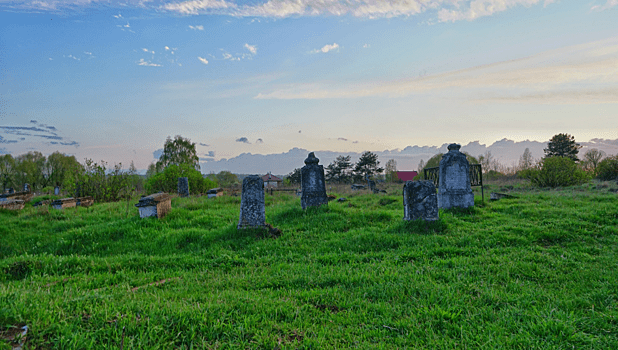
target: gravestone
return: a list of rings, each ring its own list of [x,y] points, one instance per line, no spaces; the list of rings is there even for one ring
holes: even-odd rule
[[[60,187],[58,186],[57,185],[54,189],[54,195],[59,195],[60,193]]]
[[[10,199],[6,201],[0,201],[0,208],[6,209],[9,210],[21,210],[24,208],[25,202],[22,200],[14,199]]]
[[[250,175],[243,179],[241,200],[240,215],[239,222],[237,226],[238,229],[247,228],[255,228],[264,227],[265,223],[265,207],[264,184],[262,178],[257,175]]]
[[[23,189],[24,192],[29,193],[30,191],[30,185],[27,183],[25,183]]]
[[[87,207],[93,206],[94,200],[92,196],[86,196],[88,197],[84,197],[76,198],[76,206]]]
[[[66,198],[62,199],[58,199],[51,202],[51,206],[55,209],[60,210],[67,208],[75,207],[77,202],[78,201],[74,198]]]
[[[214,198],[219,197],[224,195],[224,190],[221,188],[214,188],[207,191],[207,197],[210,198]]]
[[[147,196],[143,196],[135,206],[139,209],[140,218],[153,217],[161,218],[171,211],[171,198],[169,194],[165,193],[158,193]]]
[[[446,209],[458,207],[459,208],[465,208],[474,206],[474,195],[471,188],[470,181],[469,163],[464,154],[459,151],[461,146],[457,144],[450,144],[448,147],[449,152],[442,157],[439,167],[439,183],[438,202],[439,208]]]
[[[179,177],[178,180],[178,194],[182,197],[188,197],[189,195],[189,184],[188,177]]]
[[[304,161],[306,165],[301,168],[301,187],[302,191],[301,200],[301,205],[303,209],[313,206],[319,206],[328,203],[328,199],[326,194],[325,185],[324,170],[322,165],[318,165],[319,159],[315,157],[314,152],[310,152],[306,160]]]
[[[15,190],[13,188],[9,188],[8,190],[8,194],[14,194],[15,192]]]
[[[425,180],[427,181],[406,181],[403,188],[404,220],[414,220],[421,219],[425,221],[434,221],[439,219],[438,201],[435,186],[432,181]]]
[[[75,193],[74,197],[77,198],[81,197],[82,192],[81,189],[81,182],[77,181],[75,187]]]

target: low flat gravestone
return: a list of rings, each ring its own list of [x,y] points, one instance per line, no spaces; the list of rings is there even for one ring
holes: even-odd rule
[[[408,221],[413,220],[421,219],[425,221],[434,221],[439,219],[438,201],[435,186],[432,181],[406,181],[403,190],[404,220]]]
[[[474,206],[474,195],[471,188],[470,183],[469,164],[465,154],[461,153],[459,150],[461,146],[457,144],[450,144],[448,147],[449,152],[442,157],[439,167],[439,183],[438,202],[439,208],[445,209],[456,208],[465,208]]]
[[[224,192],[225,191],[221,188],[214,188],[207,191],[207,197],[210,198],[218,197],[223,196]]]
[[[93,197],[89,196],[85,197],[81,197],[76,199],[76,204],[77,206],[86,207],[93,205],[94,201]]]
[[[24,208],[25,202],[26,201],[21,200],[12,199],[0,202],[0,208],[6,209],[9,210],[20,210]]]
[[[178,194],[182,197],[188,197],[189,195],[189,182],[187,177],[179,177],[178,180]]]
[[[255,228],[264,227],[265,223],[265,200],[264,196],[263,181],[261,177],[257,175],[251,175],[243,178],[240,213],[239,222],[237,226],[238,229],[249,228]]]
[[[308,158],[304,161],[306,165],[301,168],[301,186],[302,190],[301,201],[302,210],[312,206],[328,205],[328,198],[326,194],[325,185],[324,170],[322,165],[318,165],[319,159],[315,157],[314,152],[309,153]]]
[[[67,208],[76,207],[77,200],[74,198],[66,198],[62,199],[58,199],[51,202],[51,206],[55,209],[61,210]]]
[[[158,193],[142,197],[139,201],[135,206],[139,209],[139,213],[141,218],[152,217],[162,218],[166,215],[171,211],[171,198],[169,194],[165,193]]]

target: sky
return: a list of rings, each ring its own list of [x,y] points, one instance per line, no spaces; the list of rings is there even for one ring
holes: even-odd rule
[[[618,0],[187,0],[0,0],[0,153],[21,154],[34,150],[47,154],[58,151],[84,159],[127,165],[132,161],[139,170],[156,160],[167,137],[181,135],[194,141],[203,165],[247,154],[277,154],[297,148],[315,151],[353,152],[395,150],[414,145],[427,146],[478,141],[487,145],[502,139],[546,141],[558,133],[570,133],[580,142],[595,139],[618,139]]]

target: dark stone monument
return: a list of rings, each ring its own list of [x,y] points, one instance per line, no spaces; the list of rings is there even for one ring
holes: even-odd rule
[[[238,229],[247,228],[255,228],[264,227],[265,223],[265,209],[264,184],[262,178],[257,175],[250,175],[243,179],[239,222],[237,227]]]
[[[25,183],[23,189],[24,192],[29,193],[30,191],[30,185],[27,183]]]
[[[189,184],[188,177],[179,177],[178,180],[178,194],[182,197],[188,197],[189,195]]]
[[[9,188],[8,190],[8,194],[14,194],[15,192],[15,190],[13,188]]]
[[[302,187],[301,204],[302,208],[305,209],[311,206],[319,206],[328,203],[325,187],[325,183],[324,170],[322,165],[318,165],[319,159],[315,157],[314,152],[310,152],[306,160],[304,161],[306,165],[301,168],[301,189]]]
[[[404,217],[403,219],[407,221],[421,219],[427,221],[434,221],[439,219],[438,201],[435,186],[432,181],[406,181],[403,190]]]
[[[152,217],[156,217],[160,219],[166,215],[171,211],[171,197],[166,193],[157,193],[147,196],[143,196],[136,205],[134,206],[138,208],[139,212],[141,218]]]
[[[459,150],[461,146],[457,144],[450,144],[448,147],[449,152],[443,156],[440,162],[439,169],[439,185],[438,202],[439,208],[446,209],[457,207],[461,208],[465,208],[474,206],[474,195],[471,188],[470,179],[469,164],[465,154],[461,153]]]
[[[60,188],[59,186],[55,186],[54,191],[54,195],[59,195],[60,193]]]
[[[78,198],[81,197],[82,192],[81,189],[81,182],[77,181],[75,187],[75,193],[74,198]]]

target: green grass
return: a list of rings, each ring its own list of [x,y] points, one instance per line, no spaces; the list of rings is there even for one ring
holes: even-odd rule
[[[6,334],[13,327],[29,325],[26,347],[34,349],[135,348],[161,349],[232,348],[270,349],[325,348],[393,349],[398,348],[618,349],[618,196],[603,185],[590,184],[559,190],[538,190],[517,186],[510,193],[519,197],[489,203],[489,191],[501,190],[501,184],[486,189],[484,205],[477,190],[475,209],[441,211],[438,223],[404,222],[400,185],[389,189],[387,194],[333,193],[348,198],[348,202],[330,202],[328,207],[301,211],[299,198],[290,194],[266,195],[266,221],[283,231],[278,239],[267,238],[260,230],[237,230],[240,197],[172,199],[172,212],[164,219],[139,219],[134,201],[97,204],[89,208],[74,208],[63,211],[28,206],[21,212],[0,211],[0,328],[4,336],[0,348],[9,346]]]

